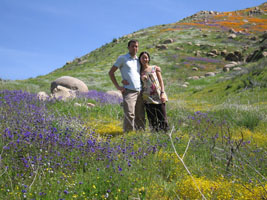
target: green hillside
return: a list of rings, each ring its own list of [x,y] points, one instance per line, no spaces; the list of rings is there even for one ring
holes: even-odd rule
[[[20,89],[34,92],[43,91],[50,93],[50,83],[59,77],[67,75],[79,78],[87,84],[88,88],[101,91],[113,90],[115,89],[108,76],[108,72],[118,56],[127,52],[127,44],[129,40],[133,38],[139,40],[139,52],[144,51],[148,51],[152,55],[151,63],[161,67],[166,87],[170,100],[170,105],[174,103],[191,110],[203,110],[218,109],[223,105],[230,101],[235,104],[252,104],[263,106],[265,110],[267,72],[265,68],[266,64],[266,49],[267,43],[265,30],[267,30],[267,4],[265,3],[257,7],[231,12],[227,12],[201,11],[176,23],[159,25],[140,30],[128,35],[115,39],[111,42],[83,56],[72,61],[68,61],[63,67],[56,70],[49,74],[25,80],[11,81],[2,81],[0,87],[3,89]],[[235,71],[223,72],[223,67],[235,60],[238,64],[234,67],[240,67],[242,71]],[[252,56],[255,59],[246,63],[247,58],[253,54],[257,49],[259,54]],[[217,76],[205,77],[206,72],[214,72]],[[229,53],[235,54],[235,58],[226,58]],[[184,86],[186,82],[188,87]],[[121,75],[117,73],[118,77]]]

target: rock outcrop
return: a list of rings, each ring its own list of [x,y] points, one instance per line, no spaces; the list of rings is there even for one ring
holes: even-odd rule
[[[58,87],[56,86],[61,86],[74,91],[81,92],[88,92],[88,88],[86,84],[82,81],[76,78],[69,76],[62,76],[51,83],[51,93],[53,94],[54,89]]]
[[[51,88],[52,97],[56,98],[57,99],[61,99],[65,100],[71,98],[75,98],[78,93],[84,93],[88,92],[88,88],[84,82],[76,78],[68,76],[62,76],[51,83]]]

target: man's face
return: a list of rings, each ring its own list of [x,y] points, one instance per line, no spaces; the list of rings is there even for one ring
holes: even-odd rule
[[[138,43],[136,42],[131,42],[128,48],[129,49],[129,53],[133,56],[137,54],[138,48]]]

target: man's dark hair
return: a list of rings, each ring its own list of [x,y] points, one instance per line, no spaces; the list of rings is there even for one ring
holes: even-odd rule
[[[138,40],[133,39],[128,42],[128,47],[129,47],[131,43],[138,43]]]

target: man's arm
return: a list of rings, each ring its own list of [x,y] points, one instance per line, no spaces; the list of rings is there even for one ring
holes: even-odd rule
[[[115,87],[123,93],[125,90],[125,88],[120,86],[119,85],[117,81],[115,75],[116,70],[117,72],[118,67],[114,66],[113,65],[109,72],[109,74],[110,78],[113,83]]]

